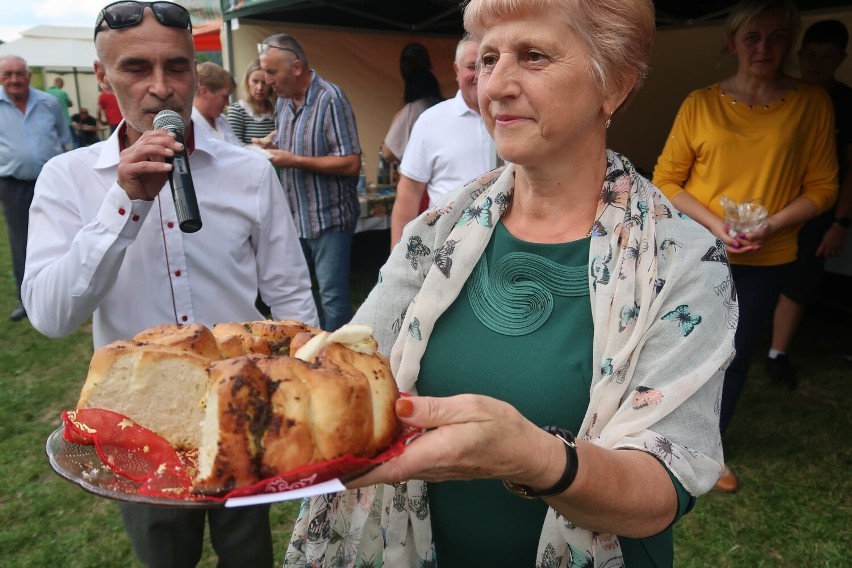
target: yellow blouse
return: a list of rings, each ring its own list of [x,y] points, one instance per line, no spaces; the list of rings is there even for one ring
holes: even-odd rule
[[[823,89],[800,82],[797,87],[783,98],[768,105],[753,106],[739,103],[723,92],[718,83],[691,93],[682,104],[654,172],[653,182],[670,199],[682,191],[687,191],[716,215],[723,216],[720,198],[725,195],[737,202],[756,200],[767,208],[770,215],[782,209],[800,194],[814,202],[820,212],[829,209],[835,200],[838,188],[838,168],[836,160],[834,132],[834,113],[831,101]],[[728,256],[731,263],[768,266],[792,262],[796,255],[797,226],[781,230],[772,235],[758,252]]]

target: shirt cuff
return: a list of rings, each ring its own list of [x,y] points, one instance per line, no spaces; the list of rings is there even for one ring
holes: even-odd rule
[[[111,231],[123,237],[134,239],[138,234],[144,221],[155,201],[131,200],[119,185],[115,182],[109,190],[97,214],[97,220]]]

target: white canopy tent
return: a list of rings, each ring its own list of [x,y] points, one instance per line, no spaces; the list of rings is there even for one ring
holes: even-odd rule
[[[76,107],[87,106],[80,101],[96,99],[97,88],[93,78],[93,63],[96,57],[91,27],[38,25],[21,33],[21,38],[0,45],[0,55],[17,55],[25,59],[30,67],[41,67],[45,74],[45,81],[47,81],[47,73],[62,75],[69,73],[74,75],[74,83]],[[80,75],[87,75],[92,77],[81,85]]]

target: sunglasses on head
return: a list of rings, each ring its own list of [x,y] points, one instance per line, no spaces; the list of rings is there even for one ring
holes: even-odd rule
[[[141,23],[144,15],[144,9],[148,6],[161,25],[182,29],[192,30],[190,14],[183,6],[171,2],[163,1],[147,2],[131,0],[125,0],[110,4],[102,9],[97,18],[94,32],[95,38],[100,30],[102,23],[106,23],[110,29],[120,29],[135,26]]]
[[[293,53],[296,57],[296,59],[300,59],[299,54],[292,49],[280,46],[270,44],[262,43],[257,44],[257,49],[258,55],[264,55],[268,53],[270,48],[280,49],[286,51]]]

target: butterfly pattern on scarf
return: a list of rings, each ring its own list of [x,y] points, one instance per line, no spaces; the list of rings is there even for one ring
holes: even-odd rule
[[[627,211],[629,203],[629,194],[631,187],[628,176],[623,169],[614,169],[606,175],[601,194],[600,201],[606,206],[613,206]]]
[[[435,251],[434,262],[436,266],[446,278],[450,278],[450,276],[452,265],[452,255],[458,241],[448,239],[442,246]]]
[[[634,302],[633,306],[622,306],[620,313],[620,320],[618,326],[619,332],[622,332],[632,323],[638,318],[640,310],[639,306]]]
[[[598,284],[605,286],[609,284],[610,280],[610,271],[607,264],[612,260],[613,256],[612,246],[610,246],[607,253],[604,257],[596,256],[590,260],[590,273],[593,288],[596,289]]]
[[[495,201],[498,207],[498,217],[502,219],[508,209],[511,202],[511,198],[512,194],[508,193],[502,193],[496,196]]]
[[[662,241],[659,247],[661,254],[666,259],[670,253],[675,252],[680,248],[683,248],[683,244],[679,241],[673,238],[667,238]]]
[[[391,328],[395,336],[399,334],[402,328],[403,323],[409,307],[405,307],[398,318],[393,321]]]
[[[635,272],[635,268],[638,263],[640,256],[649,250],[649,241],[643,240],[641,244],[635,240],[624,248],[624,252],[622,256],[621,268],[619,272],[619,279],[623,280]],[[633,270],[627,271],[625,266],[629,261],[633,261]]]
[[[637,386],[634,390],[634,394],[631,405],[634,410],[639,410],[648,406],[662,403],[664,395],[658,390],[642,386]]]
[[[701,323],[702,319],[700,315],[693,316],[691,313],[688,305],[681,305],[666,314],[660,319],[668,321],[675,321],[679,323],[681,332],[684,338],[694,331],[695,327]]]
[[[701,258],[702,261],[710,261],[719,262],[727,265],[728,261],[724,243],[721,239],[716,239],[715,245],[707,250],[707,251]]]
[[[406,259],[408,259],[413,270],[418,271],[419,257],[424,257],[430,255],[431,251],[422,241],[420,236],[415,235],[410,237],[407,246]]]
[[[422,335],[420,329],[420,322],[418,318],[413,318],[409,324],[408,331],[409,335],[418,341],[422,341]]]
[[[444,215],[453,210],[453,203],[452,201],[442,206],[433,208],[431,208],[424,212],[424,220],[429,227],[434,226],[440,219]]]
[[[472,205],[467,208],[455,225],[456,227],[463,226],[476,222],[483,227],[488,228],[492,228],[492,214],[490,210],[493,203],[492,199],[488,197],[479,205]]]
[[[671,464],[673,459],[681,459],[671,441],[664,437],[660,436],[655,436],[653,443],[649,446],[647,443],[643,444],[645,448],[666,463]]]
[[[715,294],[724,298],[723,303],[726,310],[726,324],[729,329],[736,329],[738,324],[739,316],[736,287],[729,272],[725,280],[713,288]]]

